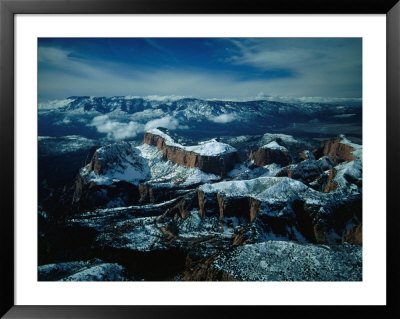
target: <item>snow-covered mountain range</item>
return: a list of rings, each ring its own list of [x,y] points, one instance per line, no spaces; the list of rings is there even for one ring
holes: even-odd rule
[[[229,101],[207,100],[192,98],[171,98],[157,99],[134,97],[105,97],[73,96],[64,100],[45,102],[39,103],[39,112],[46,112],[89,113],[110,114],[108,113],[136,114],[138,119],[141,116],[145,118],[149,111],[158,115],[166,114],[178,118],[183,118],[187,120],[210,120],[215,122],[224,123],[235,120],[242,121],[259,117],[266,118],[270,117],[293,116],[301,117],[299,119],[311,117],[312,118],[323,116],[350,117],[360,113],[360,102],[346,103],[328,103],[306,102],[288,103],[265,100],[243,101]]]
[[[210,132],[226,135],[234,128],[238,135],[247,134],[259,134],[267,129],[278,132],[284,128],[290,132],[297,129],[299,125],[306,124],[306,128],[301,129],[306,132],[313,128],[321,131],[320,126],[323,122],[325,132],[332,125],[343,125],[343,123],[352,123],[352,127],[361,125],[362,110],[361,102],[355,101],[344,103],[291,102],[281,102],[266,100],[241,101],[213,100],[207,100],[192,98],[168,97],[164,98],[146,97],[104,97],[74,96],[66,99],[39,103],[39,135],[51,135],[49,126],[59,126],[66,130],[65,135],[81,135],[83,131],[93,131],[109,138],[118,140],[136,137],[148,129],[159,127],[165,127],[171,130],[186,131],[187,135],[193,134],[197,138],[211,136]],[[360,136],[360,127],[355,132]]]

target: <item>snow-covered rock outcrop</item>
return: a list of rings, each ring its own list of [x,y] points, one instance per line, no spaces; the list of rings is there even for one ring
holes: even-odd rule
[[[125,268],[115,263],[105,263],[98,259],[94,259],[86,261],[74,261],[42,265],[38,267],[38,277],[40,281],[124,281],[128,280]]]
[[[282,146],[275,141],[272,141],[265,145],[264,145],[255,152],[250,153],[250,159],[253,160],[256,166],[263,166],[275,163],[282,166],[286,166],[290,164],[292,160],[286,147]]]
[[[156,202],[173,199],[177,189],[184,189],[196,186],[200,184],[219,180],[221,175],[234,164],[230,161],[235,159],[235,150],[228,145],[212,141],[203,145],[191,147],[184,157],[187,166],[178,161],[174,162],[172,156],[165,156],[165,150],[161,150],[153,145],[144,144],[136,146],[129,142],[119,142],[102,147],[96,150],[89,164],[82,168],[76,180],[74,189],[73,202],[83,209],[106,207],[131,206],[139,203]],[[191,161],[190,156],[194,155],[194,164],[190,165]],[[173,154],[173,151],[167,150],[168,154]],[[207,153],[219,155],[201,155]],[[211,171],[218,173],[214,175]]]
[[[218,270],[225,272],[232,280],[251,281],[338,281],[342,280],[349,281],[358,281],[362,280],[362,250],[361,246],[348,244],[329,246],[324,245],[300,244],[295,242],[281,241],[268,241],[263,243],[241,246],[231,252],[219,255],[211,265]]]
[[[223,176],[234,167],[238,160],[237,150],[230,145],[213,140],[208,141],[192,146],[185,146],[175,142],[171,137],[159,129],[152,129],[145,133],[143,142],[148,145],[155,146],[162,151],[162,158],[186,167],[196,167],[205,172]]]
[[[316,158],[319,158],[326,155],[332,158],[336,164],[340,163],[344,161],[348,162],[352,161],[356,159],[362,159],[362,148],[357,144],[353,143],[347,139],[344,135],[340,135],[335,138],[321,143],[321,145],[315,150],[313,152]]]
[[[309,242],[328,243],[337,243],[341,242],[349,226],[360,223],[361,216],[361,195],[356,188],[343,188],[331,193],[319,192],[299,181],[285,177],[262,177],[249,180],[220,182],[212,184],[204,184],[198,188],[199,215],[203,218],[210,216],[219,216],[220,221],[225,217],[233,217],[244,218],[250,221],[260,220],[265,229],[285,238],[292,238],[293,231],[299,234],[296,239],[300,240],[304,239]]]

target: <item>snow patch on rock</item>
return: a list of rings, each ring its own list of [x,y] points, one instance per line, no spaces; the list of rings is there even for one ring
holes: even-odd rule
[[[232,197],[250,197],[262,201],[269,200],[267,201],[281,200],[286,199],[292,196],[299,196],[303,194],[310,198],[322,195],[311,189],[301,182],[285,177],[261,177],[256,179],[237,181],[233,181],[221,182],[213,184],[204,184],[198,188],[205,193],[217,193]]]
[[[49,264],[38,266],[38,277],[39,281],[119,281],[128,280],[125,276],[125,268],[115,263],[105,263],[101,260],[96,258],[88,261],[73,261]]]
[[[360,160],[362,160],[362,145],[357,144],[352,142],[348,139],[342,134],[340,134],[340,143],[350,145],[353,149],[354,147],[354,151],[350,153],[355,157]]]
[[[61,279],[60,281],[122,281],[127,280],[123,275],[124,267],[114,263],[103,263],[80,271],[74,274],[67,277]]]
[[[214,139],[208,141],[202,142],[197,145],[191,146],[185,146],[175,142],[169,135],[156,128],[155,129],[151,129],[146,132],[162,137],[167,145],[177,147],[189,152],[193,152],[202,156],[217,156],[228,153],[236,152],[237,150],[233,147],[227,144],[219,142]]]
[[[231,253],[222,254],[213,262],[216,268],[228,273],[237,280],[250,281],[362,281],[362,247],[358,245],[343,244],[341,245],[323,245],[303,244],[287,241],[268,241],[266,242],[236,247]]]
[[[106,170],[98,175],[95,171],[88,171],[89,164],[80,171],[81,176],[86,178],[86,182],[93,182],[99,185],[111,185],[116,182],[123,181],[137,185],[142,183],[155,184],[168,187],[179,186],[184,187],[201,183],[208,183],[219,180],[221,178],[213,174],[206,173],[197,168],[191,168],[182,166],[162,159],[162,152],[155,147],[145,144],[135,147],[127,142],[122,142],[98,149],[99,159],[106,164]]]
[[[273,141],[261,147],[263,148],[267,148],[271,149],[278,150],[285,152],[288,152],[287,148],[284,147],[280,145],[275,141]]]

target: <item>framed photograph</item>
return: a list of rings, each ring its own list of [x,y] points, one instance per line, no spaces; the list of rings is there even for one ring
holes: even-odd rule
[[[397,274],[394,266],[396,239],[395,179],[398,156],[400,5],[395,1],[347,1],[345,6],[331,1],[317,4],[306,1],[291,1],[291,6],[275,3],[224,6],[220,3],[171,1],[1,1],[1,102],[0,106],[2,201],[1,223],[3,240],[1,313],[5,318],[74,317],[123,318],[233,316],[264,312],[304,317],[315,311],[350,317],[368,312],[387,319],[399,315],[395,292]]]

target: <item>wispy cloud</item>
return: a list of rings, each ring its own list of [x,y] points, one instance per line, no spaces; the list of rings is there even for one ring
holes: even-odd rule
[[[148,38],[144,39],[147,44],[148,44],[157,50],[164,54],[169,58],[175,60],[173,61],[177,61],[176,57],[174,56],[172,52],[169,51],[169,50],[157,43],[157,40]]]
[[[145,63],[133,55],[130,62],[113,60],[102,56],[93,58],[78,47],[54,46],[47,44],[39,47],[39,100],[58,99],[73,95],[111,96],[116,95],[161,95],[190,96],[204,98],[241,98],[256,95],[263,91],[270,96],[285,96],[302,97],[306,96],[335,97],[361,97],[361,40],[348,41],[323,39],[310,39],[302,41],[294,39],[226,39],[206,40],[213,43],[208,47],[213,58],[200,65],[188,52],[185,57],[186,64],[172,63],[166,66],[164,61],[173,60],[173,52],[152,39],[146,39],[148,46],[164,56],[159,60],[153,57]],[[182,44],[177,50],[182,54],[187,48]],[[276,76],[271,77],[263,74],[272,70]]]
[[[69,59],[69,54],[72,52],[68,50],[51,47],[39,47],[38,50],[38,61],[40,62],[56,64],[60,64]]]
[[[154,128],[161,127],[166,128],[171,130],[180,129],[186,129],[189,127],[182,125],[180,125],[178,120],[175,118],[170,116],[166,116],[161,118],[152,120],[146,123],[145,127],[145,131]]]
[[[237,120],[238,118],[236,114],[232,114],[232,113],[230,114],[222,114],[218,116],[210,118],[211,121],[217,123],[228,123]]]
[[[276,68],[282,68],[292,71],[293,77],[277,79],[266,85],[263,91],[274,95],[349,97],[361,97],[362,66],[361,39],[283,39],[279,41],[263,41],[263,39],[244,39],[240,41],[233,39],[225,39],[236,47],[236,54],[231,56],[228,60],[232,64],[252,66],[261,70],[270,70]],[[281,86],[288,93],[283,95],[276,85]]]

